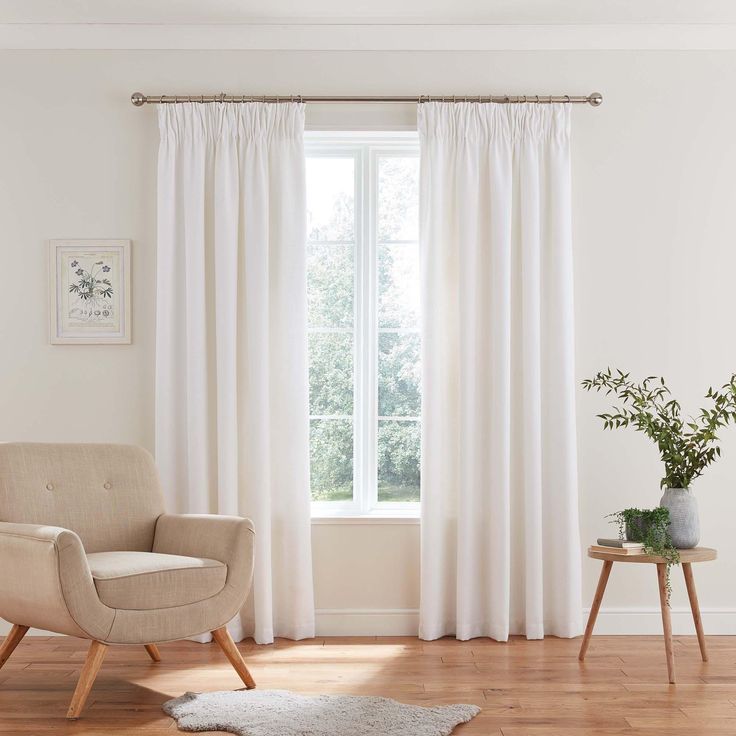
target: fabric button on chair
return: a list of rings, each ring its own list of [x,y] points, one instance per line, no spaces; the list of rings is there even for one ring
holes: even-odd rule
[[[253,571],[254,530],[251,521],[235,516],[166,515],[156,469],[151,455],[143,449],[124,445],[0,443],[0,617],[15,625],[0,649],[0,668],[31,626],[93,641],[66,717],[79,718],[109,644],[143,644],[155,662],[160,658],[155,643],[186,638],[211,632],[248,689],[256,685],[224,625],[240,611],[250,590]],[[115,494],[100,493],[100,488],[111,489],[110,476],[115,478]]]

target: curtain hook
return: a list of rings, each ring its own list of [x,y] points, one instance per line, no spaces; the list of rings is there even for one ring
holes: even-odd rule
[[[536,95],[535,103],[538,104],[540,103],[539,95]]]
[[[565,95],[565,100],[568,105],[571,101],[571,99],[569,95]]]

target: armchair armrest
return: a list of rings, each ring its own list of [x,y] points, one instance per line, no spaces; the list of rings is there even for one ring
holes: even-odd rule
[[[81,540],[75,532],[63,528],[44,525],[0,522],[0,617],[17,624],[45,629],[77,636],[102,639],[109,632],[115,613],[99,601]]]
[[[164,514],[158,518],[154,536],[153,552],[206,558],[218,560],[228,566],[228,582],[235,580],[247,581],[249,589],[253,569],[254,529],[252,521],[241,517],[212,515],[182,515]]]
[[[67,549],[72,548],[78,544],[81,548],[81,541],[76,533],[64,528],[44,525],[8,522],[0,522],[0,545],[6,536],[20,537],[29,540],[44,541],[53,543],[60,549]]]

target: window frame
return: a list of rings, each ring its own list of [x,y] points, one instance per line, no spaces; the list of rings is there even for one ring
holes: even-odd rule
[[[353,358],[353,501],[311,501],[311,518],[353,518],[358,517],[419,518],[421,502],[378,501],[377,462],[378,418],[378,303],[377,260],[378,246],[377,223],[379,159],[383,157],[419,157],[419,140],[416,132],[375,132],[337,133],[329,131],[307,131],[305,135],[305,157],[352,158],[354,163],[355,191]],[[398,328],[398,331],[420,333],[418,328]],[[311,244],[307,239],[305,247]]]

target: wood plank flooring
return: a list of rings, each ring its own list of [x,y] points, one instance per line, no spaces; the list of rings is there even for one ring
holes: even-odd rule
[[[238,644],[260,689],[287,689],[304,693],[337,693],[390,696],[404,702],[425,705],[461,702],[479,704],[483,713],[454,732],[459,736],[681,736],[736,734],[736,637],[708,637],[710,662],[702,663],[696,637],[675,637],[678,685],[666,685],[667,670],[661,637],[594,637],[584,664],[576,660],[581,639],[530,641],[517,637],[505,644],[487,640],[422,642],[413,638],[325,638],[299,642],[280,640],[271,647],[245,642]],[[89,643],[66,637],[26,637],[0,672],[0,736],[62,734],[176,734],[176,724],[160,710],[161,703],[188,690],[240,689],[243,685],[217,646],[185,642],[160,645],[161,663],[152,662],[143,647],[111,647],[80,722],[68,723],[64,717]]]

